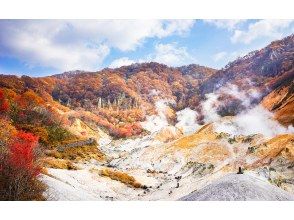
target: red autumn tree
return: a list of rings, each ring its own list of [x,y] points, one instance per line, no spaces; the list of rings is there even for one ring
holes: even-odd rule
[[[8,112],[9,108],[9,104],[7,100],[8,99],[5,99],[4,93],[2,89],[0,89],[0,114],[3,113],[4,113]]]
[[[35,164],[35,155],[34,151],[38,144],[38,137],[37,137],[30,133],[26,133],[21,131],[16,134],[15,140],[9,145],[9,149],[10,153],[9,156],[9,160],[8,160],[11,166],[17,169],[22,170],[26,172],[33,177],[37,176],[39,173],[39,169]]]
[[[42,106],[44,104],[44,100],[32,90],[28,90],[19,96],[18,97],[16,101],[18,105],[18,107],[24,110],[25,109],[30,109],[36,106]]]
[[[44,200],[43,193],[46,187],[36,177],[40,172],[40,168],[36,163],[35,150],[38,145],[38,137],[34,136],[33,134],[20,131],[13,137],[6,151],[0,151],[0,200]]]

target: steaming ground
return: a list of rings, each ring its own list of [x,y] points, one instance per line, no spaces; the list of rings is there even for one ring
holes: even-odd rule
[[[161,100],[156,103],[157,115],[149,116],[141,126],[149,132],[147,136],[122,140],[114,140],[104,137],[99,140],[99,147],[108,158],[104,163],[94,161],[84,164],[77,164],[81,170],[68,170],[48,169],[49,175],[42,175],[42,180],[49,186],[46,195],[49,200],[178,200],[184,196],[191,195],[183,198],[223,200],[284,200],[289,199],[288,195],[294,193],[294,147],[293,127],[285,128],[273,119],[273,115],[260,106],[251,107],[251,100],[259,96],[258,91],[252,90],[244,94],[232,85],[211,94],[207,94],[207,99],[201,104],[206,124],[201,126],[197,121],[198,113],[188,107],[176,113],[177,122],[172,126],[168,121],[168,115],[170,100]],[[235,117],[220,117],[217,113],[219,103],[218,98],[223,93],[229,93],[241,99],[244,110]],[[122,172],[131,176],[145,187],[139,188],[134,188],[120,181],[114,180],[100,175],[100,170],[107,169]],[[250,196],[239,188],[229,188],[236,180],[225,176],[230,173],[236,173],[240,165],[250,177],[240,177],[239,185],[245,184],[249,190]],[[258,198],[251,197],[254,187],[258,192]],[[252,175],[260,180],[256,182],[252,181]],[[231,195],[226,195],[225,192],[231,192]]]
[[[251,109],[243,112],[230,120],[222,120],[218,121],[215,125],[215,131],[220,133],[221,132],[227,133],[233,135],[248,135],[261,134],[267,137],[273,137],[280,134],[293,134],[294,130],[293,126],[285,127],[281,125],[273,119],[273,114],[259,105]]]

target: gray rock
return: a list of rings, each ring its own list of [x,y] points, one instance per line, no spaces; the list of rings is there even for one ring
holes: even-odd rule
[[[185,201],[245,201],[249,200],[256,201],[277,201],[294,200],[294,196],[278,187],[271,184],[256,177],[244,174],[239,175],[235,174],[229,174],[225,176],[208,185],[201,189],[181,198],[180,200]]]

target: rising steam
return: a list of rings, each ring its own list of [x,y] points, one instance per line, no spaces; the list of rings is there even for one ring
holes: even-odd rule
[[[261,134],[267,137],[271,137],[280,134],[294,133],[294,129],[292,125],[287,128],[282,126],[275,120],[273,114],[260,105],[253,106],[253,100],[260,99],[261,95],[256,89],[252,88],[245,91],[239,89],[238,86],[228,83],[227,85],[216,91],[205,95],[206,99],[201,103],[202,113],[203,114],[205,123],[214,123],[214,128],[216,132],[224,132],[233,135],[244,135]],[[166,113],[169,104],[174,104],[174,101],[165,99],[157,101],[155,105],[156,107],[157,115],[148,116],[146,121],[142,123],[142,127],[152,133],[160,130],[170,125],[167,120]],[[195,111],[189,108],[186,108],[176,113],[177,119],[175,126],[180,129],[186,134],[192,133],[198,130],[202,126],[197,123],[197,117],[199,114]],[[221,95],[227,95],[240,102],[242,111],[235,116],[222,118],[219,114],[218,111],[220,107],[226,108],[224,101],[220,100]]]

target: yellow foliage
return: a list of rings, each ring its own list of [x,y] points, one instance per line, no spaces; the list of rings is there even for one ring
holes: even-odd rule
[[[117,181],[119,181],[127,185],[135,188],[139,188],[143,187],[141,183],[137,182],[135,178],[134,177],[122,172],[109,169],[104,169],[100,171],[100,175],[103,176],[105,176]]]
[[[49,156],[60,159],[64,159],[76,161],[88,161],[92,159],[99,161],[103,161],[105,160],[105,156],[96,146],[92,146],[87,145],[80,147],[70,147],[66,148],[61,151],[53,150],[46,152],[46,155]]]
[[[10,123],[12,122],[5,120],[7,119],[1,118],[0,119],[0,141],[4,143],[2,144],[7,144],[11,139],[17,132],[16,128]]]
[[[61,159],[49,158],[45,158],[40,162],[44,165],[43,166],[50,168],[63,169],[72,170],[76,170],[79,168],[76,165],[71,162],[72,161]]]

